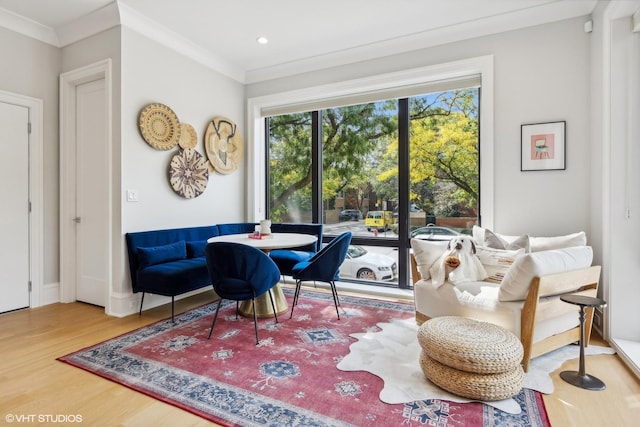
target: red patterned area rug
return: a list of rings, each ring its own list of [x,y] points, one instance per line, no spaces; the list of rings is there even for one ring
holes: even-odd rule
[[[550,426],[540,393],[525,389],[515,398],[522,408],[521,414],[511,415],[481,403],[457,403],[433,399],[400,404],[385,404],[378,397],[383,385],[381,378],[364,371],[344,372],[335,367],[349,352],[349,345],[356,341],[348,335],[378,330],[377,323],[414,316],[414,305],[345,296],[341,296],[341,319],[337,318],[331,295],[304,289],[292,319],[287,314],[280,316],[278,325],[271,319],[259,319],[260,344],[256,346],[252,319],[239,316],[236,321],[234,302],[224,301],[211,340],[207,339],[216,304],[211,304],[177,316],[175,326],[170,320],[162,321],[60,358],[64,362],[83,369],[226,426],[417,426]],[[292,294],[285,290],[289,304]]]

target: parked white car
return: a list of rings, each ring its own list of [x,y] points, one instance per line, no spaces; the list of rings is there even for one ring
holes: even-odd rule
[[[369,280],[387,281],[394,280],[397,275],[397,265],[394,259],[386,255],[371,253],[361,246],[354,245],[350,245],[343,263],[340,268],[339,274],[341,278],[353,278]]]

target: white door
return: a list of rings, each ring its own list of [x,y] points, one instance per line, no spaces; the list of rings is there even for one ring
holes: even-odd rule
[[[0,222],[0,233],[2,244],[0,244],[0,313],[30,306],[29,281],[29,139],[28,133],[29,108],[0,102],[0,147],[3,153],[4,161],[0,171],[0,199],[2,203]]]
[[[76,89],[76,241],[76,300],[86,302],[104,307],[108,290],[108,178],[108,164],[107,105],[104,78],[76,86]]]

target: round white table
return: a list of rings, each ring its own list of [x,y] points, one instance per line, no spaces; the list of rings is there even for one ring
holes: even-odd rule
[[[216,236],[208,239],[208,243],[215,242],[228,242],[239,243],[255,247],[268,253],[270,250],[300,247],[315,243],[317,239],[315,235],[292,233],[273,233],[269,235],[263,235],[261,239],[249,238],[246,232],[241,234],[235,234]]]
[[[270,250],[279,249],[294,248],[308,245],[316,242],[318,238],[314,235],[295,233],[273,233],[269,235],[263,235],[261,239],[250,238],[246,232],[241,234],[234,234],[217,236],[207,239],[208,243],[217,242],[228,242],[244,244],[258,248],[268,254]],[[257,318],[275,317],[268,295],[264,294],[255,300]],[[278,315],[285,313],[288,309],[288,305],[279,283],[272,288],[276,311]],[[253,309],[251,301],[244,301],[240,306],[239,311],[244,316],[253,317]]]

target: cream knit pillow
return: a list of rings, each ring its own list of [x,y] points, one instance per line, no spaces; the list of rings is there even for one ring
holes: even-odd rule
[[[411,241],[411,245],[416,263],[422,279],[427,280],[431,278],[429,270],[432,265],[438,260],[443,253],[447,250],[449,242],[448,240],[442,241],[430,241],[413,238]]]

